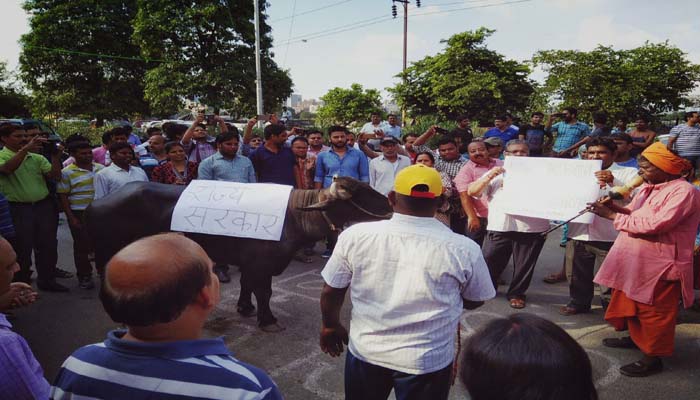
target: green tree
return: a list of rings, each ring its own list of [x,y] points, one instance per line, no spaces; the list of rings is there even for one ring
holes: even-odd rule
[[[597,111],[602,110],[613,116],[619,117],[623,116],[632,117],[639,114],[653,115],[676,109],[686,101],[685,97],[696,85],[700,78],[700,66],[692,64],[681,50],[671,45],[667,42],[655,44],[647,43],[643,46],[629,50],[616,50],[611,47],[600,46],[589,52],[570,50],[548,50],[536,52],[532,60],[534,64],[543,68],[548,74],[542,89],[544,94],[566,105],[577,107],[584,118]]]
[[[491,121],[493,117],[506,111],[517,112],[526,109],[530,95],[533,91],[532,83],[527,77],[529,70],[528,66],[513,60],[508,60],[502,55],[487,48],[484,41],[495,31],[484,28],[473,31],[469,31],[457,34],[441,42],[446,44],[445,50],[433,56],[428,56],[414,63],[398,76],[402,78],[402,82],[389,89],[399,105],[405,108],[410,115],[415,116],[436,114],[444,118],[453,118],[460,114],[465,113],[478,120]]]
[[[250,115],[255,112],[255,77],[253,4],[248,0],[138,0],[138,13],[134,22],[135,29],[134,38],[140,46],[143,56],[164,61],[147,71],[145,82],[145,97],[155,110],[166,112],[179,108],[182,97],[199,101],[208,105],[228,109],[241,114]],[[280,69],[272,59],[270,28],[265,22],[265,1],[260,0],[261,18],[261,55],[264,108],[273,111],[291,94],[292,83],[287,72]]]
[[[100,119],[147,112],[148,108],[143,98],[143,78],[148,64],[140,59],[140,49],[130,40],[133,30],[131,23],[136,13],[136,0],[26,0],[23,7],[29,14],[30,32],[21,37],[22,51],[20,57],[21,78],[32,93],[31,109],[36,115],[52,114],[95,116]]]
[[[7,69],[7,63],[3,61],[0,61],[0,117],[10,118],[15,117],[27,117],[31,114],[27,107],[29,101],[28,97],[17,88],[12,75]]]
[[[379,91],[375,89],[363,89],[362,85],[353,83],[349,89],[337,87],[328,91],[321,99],[325,104],[318,109],[317,116],[317,124],[324,126],[335,124],[348,125],[352,122],[359,121],[367,121],[371,113],[381,111],[381,100]]]

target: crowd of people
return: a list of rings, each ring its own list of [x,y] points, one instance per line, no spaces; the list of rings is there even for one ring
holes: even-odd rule
[[[573,222],[566,224],[560,245],[566,248],[561,271],[545,278],[545,283],[569,282],[570,300],[559,312],[566,317],[591,311],[597,284],[606,320],[617,330],[629,330],[629,336],[605,338],[604,346],[641,350],[642,359],[619,369],[624,376],[644,377],[663,370],[662,357],[672,356],[678,301],[690,308],[700,281],[693,269],[700,219],[700,194],[694,172],[700,165],[700,114],[687,112],[686,122],[672,129],[667,144],[658,143],[646,117],[640,116],[631,130],[621,121],[611,130],[604,114],[593,115],[593,128],[578,119],[577,110],[569,107],[555,114],[532,113],[529,123],[518,126],[508,114],[495,117],[494,126],[479,137],[472,132],[468,115],[458,116],[451,131],[434,125],[421,134],[404,134],[395,114],[384,120],[375,112],[356,134],[339,125],[325,131],[290,128],[272,114],[260,137],[253,133],[258,119],[251,118],[242,133],[215,116],[208,127],[201,113],[190,127],[171,124],[147,130],[145,141],[123,126],[104,132],[101,145],[95,149],[83,135],[71,135],[62,143],[51,142],[35,125],[0,125],[0,268],[0,313],[33,302],[32,265],[37,269],[36,287],[43,291],[69,291],[59,280],[74,276],[57,266],[59,212],[64,212],[73,238],[74,263],[80,289],[94,289],[91,240],[83,213],[92,202],[111,195],[131,181],[146,181],[185,186],[195,179],[248,183],[276,183],[302,189],[329,189],[335,177],[350,177],[366,183],[384,196],[395,211],[391,220],[358,224],[327,236],[323,274],[321,349],[335,357],[348,345],[345,367],[346,399],[385,399],[393,388],[398,398],[446,398],[453,378],[460,374],[473,399],[516,399],[523,388],[509,383],[520,381],[538,398],[596,399],[590,362],[583,349],[556,324],[524,313],[493,321],[469,339],[457,372],[455,365],[458,320],[463,308],[472,309],[495,296],[511,258],[513,269],[505,295],[512,309],[527,307],[527,291],[552,221],[508,214],[504,207],[504,157],[549,157],[600,160],[602,167],[594,176],[600,187],[599,200],[588,205],[594,219],[588,224]],[[23,339],[12,332],[5,316],[0,314],[0,363],[19,371],[0,380],[0,390],[19,398],[124,397],[281,398],[279,390],[265,373],[230,356],[222,340],[202,339],[203,323],[219,301],[219,284],[231,281],[227,265],[215,265],[198,245],[181,235],[165,234],[138,240],[120,251],[100,273],[100,298],[108,315],[127,329],[110,332],[104,344],[85,346],[68,358],[51,387]],[[646,183],[619,200],[609,195],[611,188],[628,186],[640,175]],[[338,317],[348,288],[353,307],[349,333]],[[312,262],[313,243],[298,252],[297,260]],[[513,365],[504,370],[503,358]]]

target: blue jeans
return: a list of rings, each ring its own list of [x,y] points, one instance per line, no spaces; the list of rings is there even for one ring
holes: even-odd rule
[[[447,400],[449,392],[452,364],[438,371],[420,375],[413,375],[370,364],[355,357],[351,352],[347,351],[345,366],[345,400],[386,400],[393,387],[397,400]]]

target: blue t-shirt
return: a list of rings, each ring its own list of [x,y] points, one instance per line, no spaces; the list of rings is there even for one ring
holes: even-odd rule
[[[484,138],[497,137],[503,140],[504,144],[513,139],[517,138],[518,132],[514,128],[509,127],[504,131],[499,130],[499,129],[495,127],[490,129],[484,134]]]
[[[632,167],[637,169],[639,168],[637,159],[633,157],[628,160],[629,161],[621,162],[616,162],[617,165],[625,167]]]
[[[534,126],[530,125],[526,125],[521,127],[518,133],[525,136],[525,140],[528,144],[530,151],[536,153],[541,152],[544,142],[544,138],[547,134],[545,131],[545,126],[543,125]]]
[[[263,144],[250,154],[250,158],[258,178],[257,181],[263,183],[273,183],[285,185],[295,186],[294,167],[296,164],[296,158],[290,148],[286,147],[281,147],[277,153],[270,152]]]

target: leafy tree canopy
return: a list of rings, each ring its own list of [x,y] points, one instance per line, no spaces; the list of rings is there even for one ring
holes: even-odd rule
[[[30,32],[21,37],[22,51],[20,58],[21,78],[32,93],[31,109],[36,115],[59,113],[65,115],[88,115],[104,118],[118,117],[128,114],[148,112],[148,106],[143,97],[144,75],[148,64],[140,59],[140,50],[131,39],[133,31],[131,23],[136,14],[136,0],[114,0],[104,1],[82,0],[26,0],[23,7],[30,15]]]
[[[595,112],[602,110],[615,117],[633,117],[640,114],[653,115],[678,109],[680,105],[687,102],[686,96],[690,93],[700,79],[700,65],[693,65],[682,51],[666,42],[654,44],[648,42],[643,46],[629,50],[616,50],[611,47],[600,46],[589,52],[570,50],[548,50],[536,52],[532,60],[534,65],[542,67],[548,74],[542,89],[542,94],[557,102],[577,107],[584,118]]]
[[[328,91],[321,99],[325,104],[318,109],[317,118],[317,123],[322,126],[326,126],[334,124],[348,125],[352,122],[357,121],[367,121],[372,112],[381,112],[381,100],[379,91],[375,89],[363,89],[362,85],[353,83],[349,89],[337,87]]]
[[[3,61],[0,61],[0,117],[8,118],[19,117],[27,117],[31,114],[27,107],[28,101],[28,97],[18,89],[15,85],[12,74],[9,73],[7,69],[7,63]]]
[[[520,112],[528,106],[529,97],[533,91],[533,84],[527,77],[529,70],[528,65],[509,59],[485,46],[485,39],[495,31],[484,28],[473,31],[469,31],[457,34],[441,42],[446,44],[445,50],[433,56],[428,56],[414,63],[398,76],[402,78],[402,82],[388,89],[394,96],[398,104],[406,109],[411,116],[435,115],[451,119],[464,112],[477,120],[489,121],[499,114],[506,112]]]
[[[182,98],[197,100],[210,106],[225,108],[241,114],[252,115],[255,111],[256,89],[255,85],[254,32],[254,6],[249,0],[138,0],[138,11],[134,23],[134,37],[144,57],[162,60],[148,71],[145,78],[145,97],[154,109],[164,113],[177,109]],[[265,22],[264,1],[260,0],[261,18],[261,55],[264,109],[273,110],[292,93],[292,82],[287,72],[280,69],[272,59],[270,28]]]

